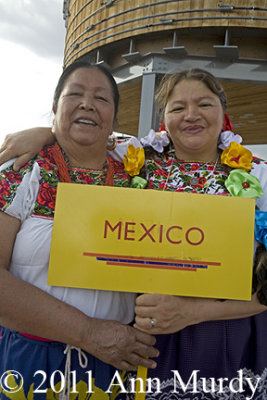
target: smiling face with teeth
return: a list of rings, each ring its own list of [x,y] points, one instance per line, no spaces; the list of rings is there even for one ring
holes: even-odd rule
[[[59,96],[57,104],[53,109],[55,114],[54,125],[54,129],[57,140],[66,153],[72,165],[85,166],[84,160],[88,159],[88,156],[98,159],[100,164],[106,157],[106,147],[109,135],[112,133],[115,113],[114,96],[112,87],[106,75],[100,70],[94,67],[82,67],[73,71],[66,80]]]

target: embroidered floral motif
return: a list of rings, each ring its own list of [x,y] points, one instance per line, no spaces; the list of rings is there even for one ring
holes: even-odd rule
[[[47,207],[51,209],[52,210],[54,210],[55,205],[56,193],[56,188],[51,186],[46,182],[42,183],[44,184],[41,184],[37,200],[37,204],[38,203],[40,207],[44,207],[44,209]]]
[[[213,171],[215,163],[208,164],[200,162],[192,162],[178,161],[175,156],[173,149],[167,152],[162,154],[156,154],[148,159],[146,163],[149,184],[148,188],[162,190],[167,180],[167,184],[165,190],[171,191],[195,193],[204,193],[206,189],[208,193],[229,195],[224,183],[227,178],[229,171],[229,167],[219,164],[216,167],[215,171]]]
[[[47,216],[53,216],[55,207],[55,203],[58,180],[57,173],[57,169],[52,154],[52,146],[47,146],[39,153],[35,159],[29,162],[16,174],[11,167],[10,167],[0,173],[0,206],[3,211],[11,204],[18,188],[21,183],[24,176],[32,171],[34,162],[37,162],[40,167],[40,172],[41,176],[39,193],[34,208],[34,214],[39,214]],[[105,178],[105,173],[101,170],[87,170],[74,168],[69,171],[73,183],[103,185]],[[123,164],[117,161],[112,160],[114,169],[114,186],[123,187],[129,187],[129,176],[124,170]]]

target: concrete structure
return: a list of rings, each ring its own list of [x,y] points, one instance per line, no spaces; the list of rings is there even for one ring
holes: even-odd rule
[[[109,67],[119,84],[121,99],[118,131],[142,137],[146,135],[151,127],[157,128],[159,123],[154,102],[154,93],[162,76],[175,70],[197,67],[206,69],[222,80],[228,96],[229,112],[236,132],[243,136],[245,144],[267,144],[267,0],[230,0],[226,3],[213,0],[64,0],[64,16],[67,30],[64,65],[67,65],[82,56],[94,63],[101,63]]]

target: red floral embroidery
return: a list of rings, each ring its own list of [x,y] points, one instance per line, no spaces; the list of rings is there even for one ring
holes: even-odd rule
[[[186,168],[184,164],[182,164],[179,166],[179,170],[182,172],[186,172]]]
[[[34,208],[34,214],[39,214],[47,216],[53,216],[55,207],[56,192],[58,183],[57,170],[53,156],[52,150],[53,146],[46,146],[38,155],[35,159],[26,164],[18,173],[15,173],[11,167],[8,168],[0,174],[0,206],[3,211],[10,205],[18,187],[21,183],[25,174],[32,172],[34,162],[37,162],[40,167],[40,173],[41,177],[40,182],[40,187],[37,199]],[[72,169],[70,172],[72,182],[84,184],[103,184],[104,179],[103,171],[93,170],[84,170]],[[114,169],[114,186],[127,187],[129,186],[129,175],[124,171],[124,167],[122,163],[112,160]]]
[[[12,169],[12,171],[8,171],[6,174],[6,176],[10,183],[13,184],[17,182],[20,182],[21,180],[21,175],[19,173],[15,173]]]
[[[50,209],[54,210],[55,206],[56,192],[56,188],[52,187],[47,183],[42,183],[41,185],[37,199],[37,203],[38,203],[43,206],[49,207]]]
[[[213,171],[214,167],[214,165],[208,165],[207,168],[208,171]]]
[[[87,184],[92,184],[94,183],[94,179],[92,177],[88,176],[84,176],[83,174],[79,174],[78,177],[81,181],[82,179],[84,183]]]
[[[192,171],[196,171],[200,168],[199,164],[192,164],[191,169]]]
[[[157,177],[158,176],[167,177],[168,176],[168,172],[167,171],[163,171],[163,170],[159,168],[155,170],[154,173]]]
[[[210,192],[214,194],[229,194],[225,189],[224,182],[228,175],[229,171],[227,166],[220,164],[216,165],[216,174],[214,174],[214,163],[209,164],[200,162],[187,162],[183,160],[178,160],[172,156],[174,152],[170,151],[164,154],[154,153],[146,162],[146,166],[148,174],[149,189],[194,193],[203,193],[207,187],[207,193]]]
[[[53,167],[46,162],[48,161],[40,159],[38,162],[39,166],[45,170],[46,171],[52,171],[53,169]]]
[[[6,179],[2,179],[1,182],[0,191],[0,195],[1,197],[5,197],[10,196],[11,193],[10,186],[7,181]]]
[[[197,187],[203,188],[204,187],[206,182],[207,182],[207,179],[205,177],[202,177],[198,178],[198,183]]]
[[[166,163],[167,167],[170,167],[173,163],[173,158],[172,160],[171,158],[167,160],[167,165]]]

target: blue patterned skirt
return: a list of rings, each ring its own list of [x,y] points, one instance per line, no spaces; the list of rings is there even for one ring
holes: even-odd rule
[[[126,379],[126,374],[99,360],[93,356],[85,352],[75,348],[71,349],[63,343],[37,340],[26,337],[16,332],[4,328],[0,328],[1,333],[0,344],[0,400],[45,400],[59,400],[63,399],[78,400],[125,400],[125,394],[121,393],[121,385],[118,385],[119,380],[124,383]]]

